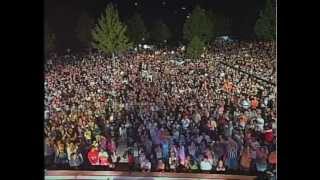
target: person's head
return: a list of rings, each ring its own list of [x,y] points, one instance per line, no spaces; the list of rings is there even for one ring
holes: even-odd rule
[[[71,153],[71,159],[76,159],[77,155],[76,153]]]

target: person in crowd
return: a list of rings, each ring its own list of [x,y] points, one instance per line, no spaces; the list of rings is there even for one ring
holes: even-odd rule
[[[212,170],[212,165],[210,161],[209,162],[208,157],[205,156],[201,161],[200,164],[200,170],[203,172],[208,172]]]
[[[226,157],[225,159],[226,165],[227,166],[229,170],[237,170],[238,166],[238,151],[236,142],[230,137],[229,136],[229,141],[228,141]]]
[[[134,168],[135,162],[135,160],[131,151],[128,151],[128,163],[129,169],[131,172]]]
[[[257,149],[256,156],[256,168],[257,172],[265,172],[267,169],[267,164],[268,154],[267,150],[268,151],[266,147],[261,147]]]
[[[55,156],[54,162],[57,167],[60,168],[66,168],[68,164],[68,156],[65,150],[65,147],[63,143],[59,142],[58,143],[57,147],[58,146],[56,151]]]
[[[192,160],[190,162],[190,168],[191,172],[198,172],[199,168],[197,162]]]
[[[178,161],[176,156],[174,152],[172,152],[169,158],[169,165],[170,171],[171,171],[175,172],[178,165]]]
[[[100,167],[101,166],[105,166],[110,167],[111,162],[110,164],[109,160],[109,156],[107,152],[103,150],[101,150],[98,155],[98,159]]]
[[[226,169],[222,160],[219,160],[218,165],[216,169],[217,172],[222,172],[226,171]]]
[[[157,169],[155,170],[162,172],[164,172],[165,168],[165,165],[161,159],[159,159],[157,165]]]
[[[79,169],[79,168],[82,164],[84,160],[83,159],[82,154],[77,152],[75,152],[71,154],[69,162],[70,167],[75,169]]]
[[[203,162],[205,170],[208,161],[211,165],[211,169],[225,170],[224,163],[231,169],[238,169],[239,164],[244,171],[254,169],[264,170],[267,163],[267,168],[276,164],[268,159],[269,155],[268,151],[260,150],[259,146],[264,145],[271,152],[275,151],[276,141],[276,88],[275,83],[276,77],[275,68],[276,60],[274,44],[265,42],[241,42],[227,44],[222,46],[214,44],[199,61],[186,61],[180,65],[174,64],[166,59],[172,59],[183,54],[168,53],[164,48],[157,53],[151,51],[131,54],[124,54],[119,57],[116,66],[99,52],[87,54],[78,55],[71,52],[65,55],[49,57],[45,64],[45,148],[46,166],[57,165],[66,169],[75,154],[80,153],[83,158],[83,166],[87,164],[94,166],[116,162],[116,157],[122,156],[119,150],[121,143],[126,143],[132,150],[130,163],[145,170],[156,168],[160,160],[173,171],[180,167],[194,169]],[[55,158],[50,162],[50,156]],[[221,158],[226,160],[217,162]],[[106,161],[106,152],[108,157]]]
[[[55,150],[53,142],[49,138],[45,138],[45,146],[44,150],[45,156],[44,155],[45,161],[45,165],[48,166],[52,166],[52,165],[54,162],[55,154]]]
[[[241,152],[240,157],[240,169],[243,171],[249,171],[250,169],[252,159],[251,158],[250,150],[250,146],[246,146]]]
[[[88,153],[88,159],[90,163],[91,166],[95,166],[100,165],[99,160],[99,149],[97,147],[93,146]]]

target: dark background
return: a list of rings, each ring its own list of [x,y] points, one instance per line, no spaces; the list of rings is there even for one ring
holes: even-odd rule
[[[254,26],[260,11],[264,8],[265,0],[45,0],[45,21],[48,21],[49,26],[56,35],[57,39],[57,46],[59,50],[68,48],[75,49],[79,47],[79,43],[76,38],[74,30],[76,26],[77,20],[81,13],[85,12],[95,19],[99,18],[101,13],[105,10],[107,4],[111,2],[117,6],[122,22],[134,14],[135,11],[141,14],[144,21],[149,30],[153,22],[160,19],[164,21],[169,26],[175,41],[179,41],[182,36],[182,28],[185,21],[186,17],[196,5],[200,5],[200,7],[224,15],[232,20],[231,31],[231,35],[232,35],[240,39],[250,39],[254,38]],[[138,6],[133,5],[137,2]],[[181,9],[183,6],[186,10]],[[165,1],[165,5],[161,4]]]

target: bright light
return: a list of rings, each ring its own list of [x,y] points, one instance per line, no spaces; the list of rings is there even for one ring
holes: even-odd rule
[[[134,5],[137,6],[138,6],[138,2],[135,2]]]
[[[188,16],[187,14],[186,18],[190,18],[189,14]]]
[[[182,10],[186,10],[186,7],[182,6],[184,7],[181,7]]]

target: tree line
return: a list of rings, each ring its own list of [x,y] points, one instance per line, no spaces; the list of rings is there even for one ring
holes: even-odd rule
[[[79,18],[75,30],[77,38],[83,47],[89,47],[94,48],[114,57],[115,54],[121,53],[127,50],[131,47],[135,47],[139,44],[151,42],[157,45],[166,45],[172,37],[172,33],[169,27],[161,20],[156,20],[149,30],[145,24],[140,14],[136,13],[126,20],[128,21],[121,21],[117,8],[111,4],[109,4],[99,18],[96,20],[84,12]],[[196,6],[189,17],[188,15],[183,26],[183,43],[187,45],[187,56],[194,59],[198,58],[203,52],[206,46],[208,46],[210,42],[214,41],[217,36],[226,35],[230,34],[230,27],[232,23],[231,19],[215,13],[211,11],[203,9],[199,6]],[[276,38],[276,18],[275,9],[272,5],[271,1],[267,0],[265,6],[264,10],[261,11],[259,17],[256,22],[254,29],[257,39],[267,41],[274,41]],[[54,51],[56,39],[54,32],[50,28],[46,22],[45,25],[45,48],[46,52]]]

